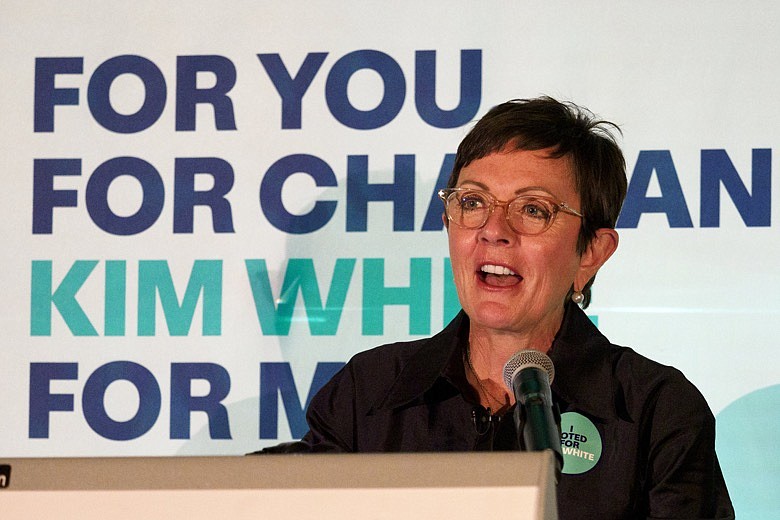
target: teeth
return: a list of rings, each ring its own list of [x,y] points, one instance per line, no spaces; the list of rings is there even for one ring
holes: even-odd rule
[[[491,274],[504,275],[516,275],[516,273],[509,269],[503,266],[493,265],[485,265],[481,267],[481,271],[487,273]]]

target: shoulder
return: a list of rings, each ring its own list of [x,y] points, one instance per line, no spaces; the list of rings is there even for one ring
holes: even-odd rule
[[[602,334],[580,309],[569,307],[567,311],[562,332],[556,340],[550,353],[555,364],[556,374],[553,387],[564,400],[597,417],[605,418],[619,418],[632,422],[660,411],[665,416],[684,419],[688,417],[701,421],[702,416],[712,416],[701,392],[677,369],[655,361],[627,347],[614,344]]]
[[[462,312],[443,330],[432,337],[409,341],[385,344],[359,353],[352,357],[339,373],[334,376],[315,400],[331,399],[336,395],[351,399],[355,403],[370,410],[385,408],[390,409],[407,403],[419,397],[431,388],[444,374],[453,357],[460,347],[459,338],[468,322]]]
[[[613,346],[613,375],[627,402],[639,408],[666,408],[670,411],[677,410],[684,413],[697,412],[698,416],[711,414],[703,396],[694,384],[677,368],[663,364],[648,358],[627,347],[619,347]]]
[[[415,372],[419,375],[433,373],[439,374],[448,362],[453,350],[458,346],[458,336],[462,326],[468,322],[462,312],[444,329],[434,336],[410,341],[398,342],[381,345],[359,353],[352,357],[345,366],[346,370],[355,372],[374,371],[375,375],[395,378],[403,372],[408,371]]]
[[[358,353],[353,356],[347,363],[348,366],[358,366],[375,365],[379,364],[392,366],[398,364],[402,365],[414,358],[421,350],[426,348],[432,340],[432,338],[426,338],[417,340],[391,343],[380,345]]]

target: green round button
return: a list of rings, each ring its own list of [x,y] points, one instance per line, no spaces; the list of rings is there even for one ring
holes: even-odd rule
[[[561,447],[564,461],[562,473],[567,474],[579,474],[587,472],[597,464],[602,454],[602,441],[598,430],[591,420],[581,414],[574,412],[566,412],[561,415]]]

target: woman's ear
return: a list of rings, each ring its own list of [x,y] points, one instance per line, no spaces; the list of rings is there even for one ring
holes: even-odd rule
[[[600,228],[596,230],[595,235],[580,258],[580,266],[577,273],[574,286],[576,290],[582,290],[585,286],[596,274],[601,267],[612,255],[618,247],[619,240],[619,236],[616,230],[609,228]]]

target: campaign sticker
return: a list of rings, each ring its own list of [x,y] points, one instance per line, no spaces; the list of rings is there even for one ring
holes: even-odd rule
[[[574,412],[566,412],[561,415],[561,446],[564,464],[562,470],[563,474],[579,474],[587,472],[597,464],[602,454],[602,442],[600,434],[593,422],[581,414]]]

